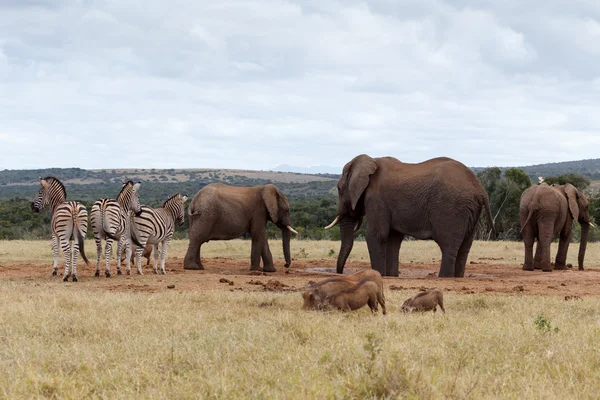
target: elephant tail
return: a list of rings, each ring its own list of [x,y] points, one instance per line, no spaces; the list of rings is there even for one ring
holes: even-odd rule
[[[487,218],[489,224],[491,228],[492,240],[496,240],[497,237],[494,222],[492,215],[491,208],[489,200],[489,198],[486,193],[483,197],[483,206],[485,207],[485,211]]]
[[[527,225],[531,218],[535,210],[534,211],[533,207],[529,207],[529,211],[527,217],[521,227],[520,233],[522,233],[525,226]]]

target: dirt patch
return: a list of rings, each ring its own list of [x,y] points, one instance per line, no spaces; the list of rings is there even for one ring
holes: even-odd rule
[[[336,275],[331,260],[294,260],[291,268],[286,269],[281,261],[276,262],[277,273],[250,271],[248,260],[223,258],[202,259],[206,269],[202,271],[184,271],[181,259],[169,259],[166,264],[167,275],[153,275],[150,267],[144,267],[144,275],[137,275],[134,270],[131,275],[114,275],[110,278],[94,278],[95,266],[78,266],[79,287],[97,290],[143,292],[225,290],[264,291],[284,292],[302,290],[309,282]],[[399,278],[384,277],[384,286],[389,290],[418,290],[436,287],[447,292],[455,292],[465,294],[484,293],[488,294],[501,293],[516,295],[555,295],[569,297],[568,301],[586,296],[600,296],[600,269],[596,268],[580,271],[576,269],[556,270],[550,273],[538,271],[523,271],[520,265],[496,264],[485,262],[470,263],[467,267],[465,278],[437,278],[439,264],[401,264]],[[24,280],[43,285],[48,282],[60,282],[65,266],[59,267],[59,276],[51,276],[52,264],[12,263],[1,263],[0,268],[0,280]],[[367,261],[349,261],[344,273],[350,273],[370,266]]]

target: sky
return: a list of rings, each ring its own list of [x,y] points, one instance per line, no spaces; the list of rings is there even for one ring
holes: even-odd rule
[[[393,156],[405,162],[418,162],[438,156],[450,156],[470,166],[517,166],[600,157],[600,1],[386,0],[361,1],[349,0],[241,0],[237,1],[155,0],[0,0],[0,170],[60,167],[99,168],[213,168],[270,169],[282,164],[304,167],[325,166],[340,168],[358,154]]]

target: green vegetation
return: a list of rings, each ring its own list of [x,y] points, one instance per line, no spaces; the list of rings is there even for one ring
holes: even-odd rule
[[[290,201],[293,225],[303,238],[318,240],[339,240],[339,227],[328,231],[322,229],[336,217],[337,203],[335,188],[339,175],[320,175],[314,178],[322,180],[295,182],[282,172],[274,175],[279,181],[262,178],[255,170],[247,176],[223,170],[161,170],[151,169],[90,171],[77,168],[57,169],[14,171],[8,170],[0,171],[0,239],[29,239],[49,237],[49,217],[48,213],[34,214],[29,210],[29,202],[39,187],[38,176],[54,175],[67,182],[68,199],[80,201],[89,207],[98,199],[104,197],[115,198],[120,189],[122,181],[126,179],[139,180],[143,182],[140,194],[141,203],[157,208],[174,193],[186,194],[191,198],[205,185],[216,182],[239,186],[249,186],[273,183],[283,191]],[[490,197],[490,203],[499,240],[520,240],[519,209],[520,196],[524,190],[532,184],[531,175],[525,169],[492,167],[478,170],[477,175]],[[588,177],[572,172],[549,176],[542,173],[538,176],[544,176],[547,183],[571,183],[583,191],[591,185]],[[600,221],[600,192],[588,191],[592,216],[595,221]],[[489,230],[483,217],[476,237],[481,240],[488,238]],[[187,238],[188,221],[176,229],[176,238]],[[273,224],[268,225],[269,238],[279,238],[281,233]],[[592,229],[590,233],[590,241],[600,240],[600,230]],[[368,220],[356,237],[362,239]],[[576,223],[573,241],[578,239],[579,227]],[[585,165],[593,165],[590,160]],[[537,175],[532,182],[537,183]],[[87,237],[92,236],[91,229]]]
[[[550,185],[555,184],[563,185],[569,183],[571,184],[581,191],[584,190],[590,186],[590,180],[583,175],[572,173],[567,174],[563,174],[558,176],[550,176],[544,178],[544,182]]]

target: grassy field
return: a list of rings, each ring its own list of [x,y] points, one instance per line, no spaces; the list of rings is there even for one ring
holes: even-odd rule
[[[30,241],[16,240],[14,241],[0,241],[0,262],[20,262],[25,261],[35,263],[52,262],[51,240]],[[473,244],[469,257],[469,261],[490,260],[498,264],[518,264],[523,262],[523,244],[519,242],[487,241],[477,241]],[[340,246],[340,241],[317,241],[291,240],[291,247],[292,257],[297,260],[328,259],[336,261]],[[402,244],[400,258],[401,263],[427,264],[441,262],[441,253],[438,246],[432,241],[407,241]],[[247,240],[232,240],[230,241],[212,241],[202,246],[202,257],[212,258],[217,257],[223,257],[244,259],[249,258],[251,242]],[[588,244],[586,256],[586,266],[595,267],[600,267],[600,242]],[[188,244],[188,240],[174,240],[168,250],[168,257],[184,258]],[[354,247],[348,260],[369,260],[366,242],[362,241],[355,241]],[[281,240],[270,240],[270,248],[275,259],[283,259]],[[87,240],[85,246],[86,254],[90,260],[96,261],[96,248],[93,240]],[[577,265],[577,256],[578,244],[572,243],[569,248],[567,262]],[[552,244],[552,261],[558,248],[556,243]],[[112,251],[116,251],[115,245]]]
[[[566,302],[556,298],[449,294],[446,298],[447,315],[403,315],[394,307],[387,316],[372,315],[365,309],[346,315],[338,312],[304,312],[299,308],[298,293],[280,294],[221,292],[190,293],[166,292],[160,294],[93,292],[57,282],[34,286],[27,282],[2,282],[0,292],[0,397],[7,398],[290,398],[507,398],[596,398],[600,390],[600,354],[597,343],[600,330],[597,300]],[[408,293],[391,292],[386,295],[388,303],[399,303]]]
[[[600,308],[596,297],[569,302],[558,296],[544,296],[446,293],[445,298],[446,314],[407,315],[399,312],[399,306],[413,291],[387,291],[388,315],[371,315],[367,308],[351,313],[302,311],[300,294],[219,290],[209,291],[164,291],[155,293],[111,290],[47,278],[2,279],[3,264],[52,261],[49,242],[0,242],[0,398],[249,398],[253,399],[398,398],[432,398],[471,399],[490,398],[533,399],[597,398],[600,388]],[[519,243],[475,243],[470,258],[502,258],[493,262],[519,263],[523,254]],[[340,242],[293,242],[292,251],[295,258],[335,260]],[[403,262],[431,262],[440,258],[435,245],[429,242],[409,242],[403,245]],[[248,258],[249,241],[209,242],[203,255]],[[169,256],[182,257],[187,244],[176,241]],[[352,257],[367,258],[366,245],[358,241]],[[588,259],[593,267],[599,248],[592,243]],[[281,258],[280,244],[270,244],[275,257]],[[577,256],[573,246],[570,257]]]

